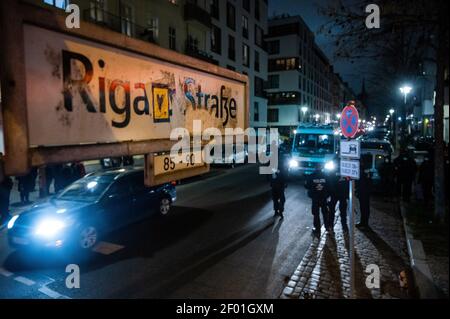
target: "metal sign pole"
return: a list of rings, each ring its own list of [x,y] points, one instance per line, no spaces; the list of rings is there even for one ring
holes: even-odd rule
[[[354,297],[354,267],[354,249],[355,217],[354,201],[355,189],[355,181],[350,179],[349,184],[349,205],[350,215],[349,213],[350,221],[349,244],[349,249],[350,283],[350,298],[353,299]]]

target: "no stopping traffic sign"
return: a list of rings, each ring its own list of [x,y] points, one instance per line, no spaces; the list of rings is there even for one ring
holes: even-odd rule
[[[341,114],[340,123],[340,127],[343,135],[348,138],[353,138],[356,134],[358,130],[359,116],[358,112],[355,106],[351,104],[350,104],[345,107],[344,108]]]

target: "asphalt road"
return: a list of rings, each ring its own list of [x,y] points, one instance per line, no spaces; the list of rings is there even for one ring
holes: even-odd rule
[[[284,221],[273,217],[271,197],[267,176],[259,175],[257,165],[248,165],[231,169],[221,168],[215,169],[206,177],[194,179],[177,186],[177,200],[170,214],[164,218],[156,217],[134,224],[107,236],[97,250],[85,256],[70,255],[63,252],[56,253],[36,254],[14,251],[7,246],[5,230],[0,231],[0,298],[275,298],[280,295],[286,279],[291,276],[304,254],[311,241],[310,230],[312,219],[309,209],[310,202],[300,180],[291,181],[286,191],[286,208]],[[66,288],[67,264],[77,264],[80,270],[80,288]]]

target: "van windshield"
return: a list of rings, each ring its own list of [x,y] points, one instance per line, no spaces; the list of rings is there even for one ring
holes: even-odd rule
[[[332,154],[334,151],[334,136],[330,134],[306,134],[298,133],[295,138],[294,147],[294,151],[306,155],[304,156],[313,155],[319,155]]]

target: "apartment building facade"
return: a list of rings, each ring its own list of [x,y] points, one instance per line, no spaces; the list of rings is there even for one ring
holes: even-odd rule
[[[248,75],[250,84],[250,126],[257,127],[266,127],[267,101],[264,97],[264,83],[267,79],[267,54],[264,48],[264,36],[267,31],[268,8],[266,0],[109,0],[27,0],[41,5],[57,7],[63,9],[69,2],[79,5],[83,20],[98,24],[129,36],[154,43],[163,47]]]
[[[267,79],[267,61],[268,57],[265,47],[264,37],[267,32],[268,24],[268,7],[267,0],[211,0],[210,3],[212,22],[211,35],[211,53],[214,59],[218,61],[220,66],[248,75],[250,84],[250,127],[267,127],[267,100],[265,97],[264,84]]]
[[[355,96],[348,87],[334,71],[327,58],[315,42],[314,35],[300,16],[289,16],[283,15],[269,20],[269,28],[266,40],[269,57],[267,90],[268,104],[268,126],[277,127],[282,135],[289,136],[299,123],[304,122],[330,123],[337,120],[337,113],[341,110],[342,104],[349,100],[354,100]]]

